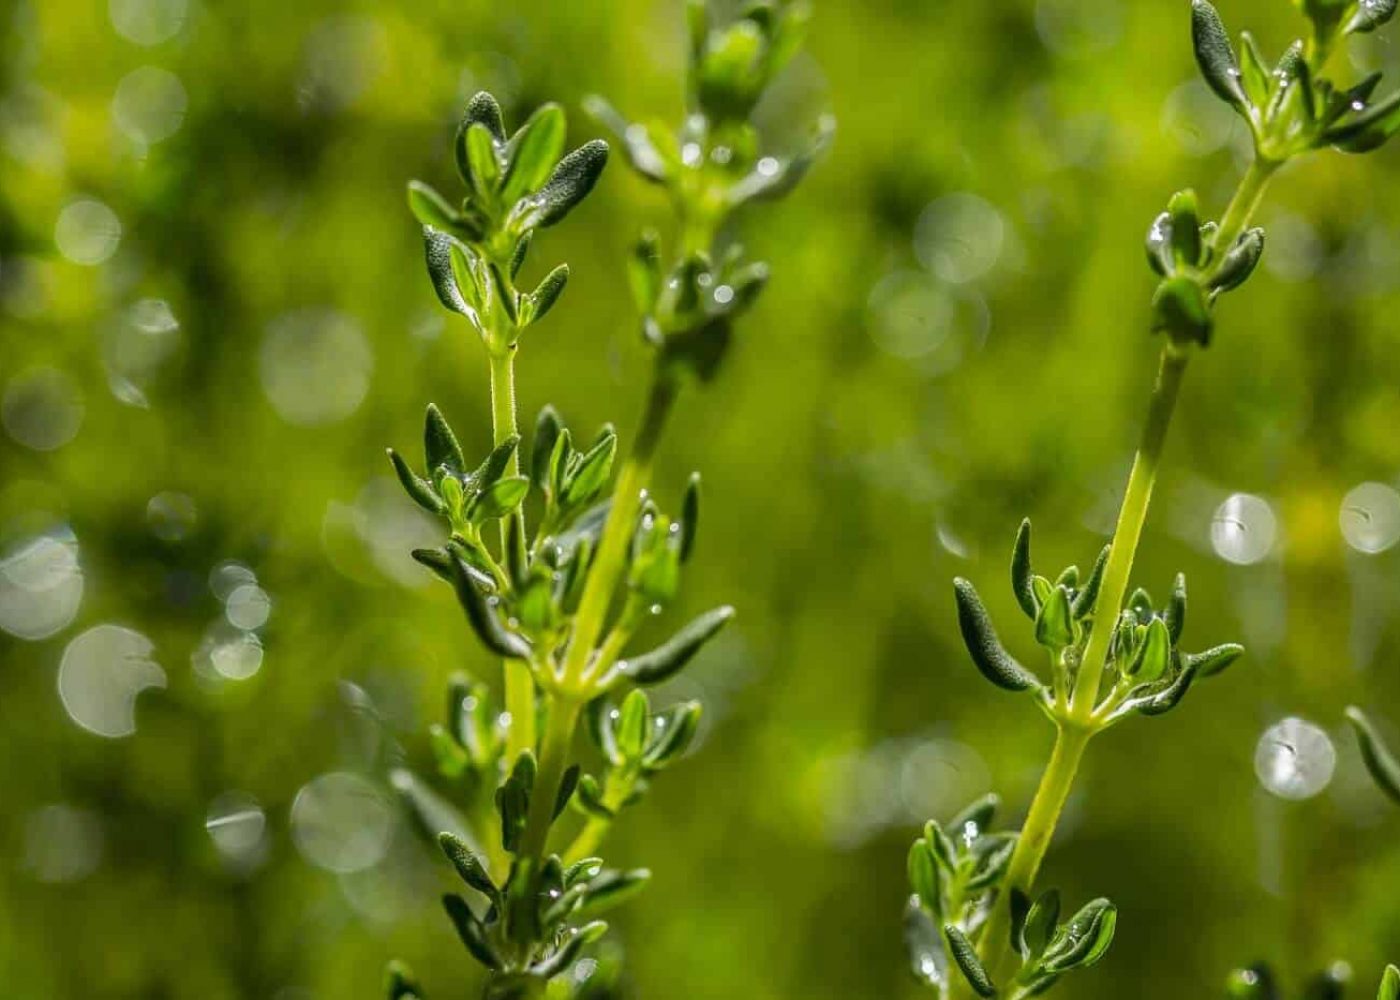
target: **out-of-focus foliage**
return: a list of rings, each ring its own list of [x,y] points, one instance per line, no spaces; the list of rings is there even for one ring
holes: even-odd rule
[[[406,179],[449,184],[453,120],[469,94],[489,87],[514,121],[544,100],[605,92],[634,119],[675,118],[685,31],[679,3],[270,3],[263,0],[18,0],[0,11],[0,729],[6,804],[0,812],[0,969],[9,997],[327,999],[377,995],[384,960],[398,954],[434,984],[475,977],[432,900],[453,878],[408,830],[381,778],[389,764],[430,759],[421,733],[458,668],[495,684],[499,666],[470,643],[448,594],[404,554],[435,537],[383,466],[381,444],[413,439],[424,400],[437,400],[475,454],[489,450],[485,372],[475,333],[443,313],[422,280],[419,229],[402,209]],[[1152,367],[1151,279],[1141,266],[1141,224],[1186,181],[1213,215],[1233,186],[1248,127],[1196,77],[1184,3],[1070,0],[973,4],[826,0],[760,120],[773,150],[806,149],[808,122],[831,109],[842,132],[802,196],[772,208],[748,237],[754,256],[784,262],[737,334],[723,380],[684,399],[657,486],[678,496],[691,467],[707,469],[706,558],[692,567],[677,616],[729,601],[740,617],[664,700],[700,697],[708,706],[686,783],[660,783],[610,849],[617,864],[665,853],[649,891],[615,914],[630,985],[640,997],[915,996],[898,930],[910,835],[996,785],[1006,819],[1023,813],[1049,740],[1041,724],[1010,725],[963,654],[947,579],[1004,573],[1005,539],[1023,514],[1067,528],[1040,544],[1048,566],[1097,549],[1108,532]],[[1084,998],[1204,996],[1241,960],[1269,959],[1288,983],[1344,954],[1369,985],[1400,942],[1396,813],[1371,783],[1341,709],[1363,703],[1393,747],[1400,710],[1400,330],[1400,151],[1318,157],[1279,175],[1260,219],[1270,243],[1248,288],[1219,302],[1213,346],[1187,380],[1136,581],[1161,592],[1179,568],[1192,579],[1192,632],[1240,638],[1251,654],[1158,724],[1115,729],[1092,757],[1044,873],[1068,900],[1111,897],[1119,909],[1113,950],[1072,989]],[[582,427],[637,408],[645,369],[622,259],[639,226],[667,219],[657,190],[616,170],[550,239],[550,258],[570,261],[569,309],[533,331],[521,411],[552,401]],[[1297,29],[1285,0],[1225,0],[1220,14],[1278,53]],[[1393,45],[1367,35],[1332,67],[1339,84],[1400,67]],[[1013,596],[987,589],[989,611],[1010,620]]]

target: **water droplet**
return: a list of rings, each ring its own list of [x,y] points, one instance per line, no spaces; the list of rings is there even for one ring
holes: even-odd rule
[[[21,544],[0,559],[0,629],[21,639],[36,641],[53,635],[69,625],[76,616],[85,589],[76,538],[65,529],[33,538]]]
[[[214,596],[221,601],[226,601],[235,589],[245,584],[256,584],[256,575],[248,566],[233,560],[226,560],[214,567],[209,576],[209,587]]]
[[[189,99],[179,78],[169,71],[153,66],[143,66],[132,71],[122,78],[115,91],[111,106],[113,121],[122,134],[139,146],[144,147],[158,143],[175,134],[184,122]]]
[[[225,603],[225,615],[230,624],[240,629],[249,630],[257,629],[265,625],[270,615],[271,599],[263,589],[255,584],[241,584],[230,593]]]
[[[150,688],[165,688],[167,676],[160,666],[149,658],[155,646],[146,637],[130,629],[111,624],[102,624],[85,631],[70,642],[63,653],[58,673],[58,691],[64,708],[75,723],[93,733],[110,738],[125,737],[136,733],[135,710],[137,695]]]
[[[1277,521],[1271,506],[1262,498],[1251,494],[1237,493],[1227,498],[1217,509],[1211,524],[1210,534],[1212,546],[1219,557],[1238,565],[1248,565],[1258,563],[1267,557],[1275,544],[1277,533]]]
[[[331,772],[315,778],[298,791],[291,809],[292,835],[297,848],[306,860],[315,866],[338,873],[356,872],[377,864],[387,852],[394,825],[394,810],[382,792],[365,778],[351,772]]]
[[[1288,717],[1268,728],[1262,735],[1257,746],[1254,760],[1256,776],[1265,789],[1278,797],[1291,800],[1301,800],[1313,797],[1325,789],[1332,779],[1336,762],[1336,751],[1327,733],[1315,724],[1296,717]]]
[[[109,17],[116,32],[130,42],[144,46],[157,45],[175,36],[185,24],[188,14],[188,0],[109,0]]]
[[[702,162],[703,154],[702,147],[697,143],[689,142],[684,144],[682,151],[682,160],[685,165],[689,167],[697,167]]]
[[[67,375],[55,368],[41,367],[25,372],[10,381],[0,402],[0,421],[13,439],[20,444],[35,451],[47,452],[55,450],[72,441],[81,427],[85,410],[82,393]]]
[[[761,176],[770,178],[778,174],[781,167],[781,163],[777,158],[770,156],[764,156],[756,163],[756,170]]]
[[[89,198],[79,198],[67,204],[60,212],[55,225],[54,240],[60,253],[74,263],[91,266],[103,263],[115,253],[122,235],[122,226],[114,212],[102,202]]]
[[[79,881],[91,874],[100,864],[104,850],[104,836],[98,815],[89,810],[62,803],[54,803],[35,810],[27,818],[25,825],[24,868],[40,881],[48,883],[70,883]]]
[[[205,828],[216,848],[223,857],[241,868],[251,867],[262,860],[266,852],[266,815],[255,798],[245,793],[234,791],[221,794],[210,805],[206,814]]]
[[[270,322],[259,355],[262,386],[272,406],[285,421],[302,426],[318,426],[343,420],[358,408],[367,392],[373,367],[372,349],[358,322],[335,311],[310,309],[285,314]]]
[[[1340,529],[1348,545],[1358,551],[1369,554],[1380,553],[1394,546],[1400,538],[1400,493],[1388,485],[1377,482],[1367,482],[1358,485],[1346,494],[1340,507],[1339,518]]]
[[[954,193],[935,200],[921,214],[916,225],[914,241],[916,255],[923,264],[944,281],[961,284],[976,280],[990,271],[1001,255],[1006,235],[1006,225],[1001,213],[987,201],[971,193]]]
[[[197,508],[193,499],[186,494],[175,492],[163,492],[151,497],[146,510],[147,521],[153,534],[163,542],[178,542],[188,536],[197,519]]]

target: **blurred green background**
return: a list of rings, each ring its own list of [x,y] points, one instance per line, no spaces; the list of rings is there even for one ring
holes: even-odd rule
[[[419,763],[453,669],[499,680],[447,593],[405,555],[434,533],[391,482],[383,446],[413,446],[426,402],[441,404],[473,453],[490,438],[484,358],[462,323],[436,306],[402,188],[411,176],[454,190],[448,143],[465,97],[489,86],[516,122],[542,99],[565,101],[576,140],[596,133],[577,103],[596,90],[637,118],[680,113],[681,5],[668,2],[12,0],[0,5],[0,477],[0,976],[7,998],[374,998],[386,959],[407,958],[436,998],[474,996],[475,970],[434,901],[450,875],[403,823],[382,779],[387,759]],[[1032,516],[1042,564],[1089,563],[1110,528],[1154,365],[1141,234],[1173,189],[1191,183],[1218,213],[1238,174],[1244,131],[1193,76],[1185,0],[1008,0],[998,3],[820,0],[809,44],[761,114],[775,148],[827,108],[840,119],[836,147],[795,196],[738,229],[776,274],[715,386],[686,396],[658,471],[658,492],[674,499],[692,467],[706,474],[706,523],[675,619],[727,600],[741,620],[671,691],[707,703],[703,746],[665,776],[607,846],[611,861],[654,868],[653,886],[614,917],[638,996],[914,998],[900,937],[905,851],[919,823],[995,787],[1021,816],[1051,737],[1031,705],[983,684],[960,651],[948,581],[957,573],[976,580],[1014,648],[1029,656],[1003,569],[1017,521]],[[1180,568],[1193,585],[1188,647],[1240,638],[1252,654],[1164,719],[1134,721],[1097,741],[1044,875],[1073,901],[1108,894],[1122,909],[1116,946],[1101,966],[1062,988],[1067,997],[1211,997],[1230,965],[1266,956],[1296,973],[1344,956],[1372,989],[1383,958],[1400,958],[1400,815],[1367,784],[1340,709],[1353,700],[1400,725],[1400,330],[1400,148],[1363,158],[1315,154],[1280,176],[1261,216],[1270,236],[1261,275],[1220,306],[1218,341],[1190,370],[1137,578],[1162,593]],[[614,419],[628,440],[646,370],[620,260],[639,228],[667,221],[664,204],[618,160],[581,210],[538,242],[531,273],[567,259],[574,277],[560,308],[523,343],[521,416],[550,400],[581,428]],[[1285,0],[1224,0],[1221,14],[1276,55],[1302,25]],[[1339,77],[1400,64],[1389,36],[1358,42]],[[1291,802],[1265,791],[1259,776],[1315,796]]]

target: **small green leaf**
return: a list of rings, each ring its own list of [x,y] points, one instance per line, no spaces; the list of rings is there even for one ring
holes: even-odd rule
[[[691,472],[683,499],[679,525],[681,534],[679,552],[680,561],[684,563],[688,561],[693,550],[698,527],[701,478],[699,472]]]
[[[643,766],[649,770],[660,770],[682,755],[689,746],[697,731],[702,712],[702,705],[696,701],[688,701],[673,706],[653,719],[647,746],[643,756]]]
[[[1171,649],[1171,641],[1168,628],[1163,619],[1154,617],[1147,627],[1145,639],[1138,647],[1132,660],[1126,668],[1125,673],[1145,683],[1150,683],[1160,678],[1166,674],[1170,665]]]
[[[1075,643],[1074,624],[1070,608],[1070,592],[1064,584],[1056,584],[1051,591],[1049,599],[1042,606],[1035,624],[1035,635],[1037,642],[1050,649],[1058,651]]]
[[[1187,189],[1175,193],[1169,201],[1167,210],[1170,222],[1170,232],[1173,256],[1177,267],[1194,267],[1201,261],[1202,249],[1196,196],[1193,190]]]
[[[474,95],[470,100],[458,128],[455,145],[456,164],[464,182],[471,186],[471,170],[468,157],[467,138],[470,128],[477,124],[484,125],[492,136],[499,142],[505,142],[504,127],[500,108],[493,96],[483,90]]]
[[[617,448],[617,437],[610,425],[602,430],[596,443],[582,456],[577,468],[568,478],[564,488],[562,501],[565,506],[572,507],[581,506],[596,497],[608,480]]]
[[[651,877],[649,869],[637,869],[622,871],[606,869],[589,881],[586,899],[579,912],[593,915],[609,910],[631,898],[644,889]]]
[[[1196,60],[1207,84],[1223,100],[1240,110],[1247,108],[1247,99],[1240,79],[1241,71],[1227,32],[1215,8],[1206,0],[1192,0],[1192,37]]]
[[[1116,926],[1117,910],[1109,900],[1101,898],[1089,902],[1066,924],[1060,927],[1046,949],[1041,964],[1046,971],[1058,973],[1072,969],[1090,967],[1102,957],[1111,944]]]
[[[430,475],[435,475],[438,469],[445,466],[451,471],[459,473],[464,472],[464,462],[462,450],[451,428],[435,404],[429,404],[426,411],[424,437],[424,446],[427,468]]]
[[[406,462],[394,449],[390,448],[387,453],[398,479],[411,499],[421,507],[434,515],[446,512],[446,505],[433,489],[428,481],[416,475],[408,466]]]
[[[627,268],[630,287],[639,311],[644,315],[650,315],[655,308],[662,286],[662,269],[659,236],[653,231],[646,231],[637,242],[627,260]]]
[[[468,885],[494,900],[498,897],[499,891],[480,860],[468,847],[464,841],[450,832],[441,832],[438,837],[440,846],[447,858],[452,863],[460,878]]]
[[[1051,889],[1041,895],[1034,904],[1027,915],[1023,937],[1029,957],[1038,959],[1044,952],[1053,936],[1059,917],[1061,906],[1059,890]]]
[[[1400,127],[1400,91],[1396,91],[1377,102],[1366,107],[1325,132],[1321,141],[1349,153],[1364,153],[1383,145]]]
[[[568,805],[574,794],[579,781],[581,770],[580,765],[574,764],[567,768],[562,777],[556,798],[553,814],[553,818],[557,819]]]
[[[949,953],[974,991],[981,997],[990,998],[997,996],[997,990],[977,955],[975,948],[965,935],[963,931],[953,924],[946,924],[943,930]]]
[[[1022,521],[1018,529],[1013,549],[1011,564],[1011,577],[1013,592],[1019,605],[1025,614],[1033,621],[1038,617],[1039,609],[1032,584],[1033,576],[1031,557],[1031,521],[1027,518]]]
[[[1101,550],[1084,584],[1075,595],[1071,608],[1072,617],[1076,620],[1082,620],[1092,614],[1100,591],[1110,552],[1111,546],[1106,544]]]
[[[568,264],[560,264],[546,275],[530,296],[531,307],[530,322],[535,323],[542,319],[552,308],[562,293],[568,281],[570,272]]]
[[[494,202],[498,186],[501,182],[501,162],[495,138],[484,124],[477,123],[470,126],[465,136],[471,187],[488,205]]]
[[[911,846],[907,859],[907,869],[909,881],[915,893],[930,912],[936,916],[942,916],[942,904],[937,866],[927,840],[920,838]]]
[[[966,888],[970,891],[979,891],[993,887],[1001,880],[1009,865],[1016,846],[1017,838],[1015,834],[990,834],[982,838],[977,845],[977,861],[966,882]]]
[[[524,500],[528,492],[530,483],[528,478],[521,476],[514,476],[500,479],[475,496],[467,506],[467,517],[474,524],[479,524],[487,520],[503,517],[515,511]]]
[[[1018,691],[1038,687],[1040,683],[1038,678],[1013,658],[1002,646],[988,614],[972,584],[963,578],[956,578],[954,583],[959,625],[963,638],[973,662],[986,679],[1007,690]]]
[[[1264,231],[1256,226],[1242,234],[1234,246],[1225,254],[1210,281],[1209,286],[1212,290],[1227,291],[1239,286],[1252,274],[1262,255],[1264,248]]]
[[[1397,0],[1359,0],[1356,11],[1343,29],[1347,33],[1369,33],[1386,24],[1395,14],[1397,7]]]
[[[1186,654],[1182,656],[1183,668],[1189,669],[1202,678],[1213,676],[1222,672],[1244,654],[1244,647],[1233,643],[1222,644],[1197,654]]]
[[[619,752],[625,760],[634,761],[640,759],[644,748],[650,716],[649,702],[644,692],[639,689],[633,689],[624,699],[620,708],[615,731],[616,744]]]
[[[1200,285],[1190,276],[1178,275],[1166,279],[1159,283],[1152,301],[1152,331],[1165,332],[1177,344],[1195,343],[1205,346],[1209,344],[1213,323],[1205,297]]]
[[[485,490],[500,480],[516,454],[520,440],[518,435],[512,434],[496,445],[481,464],[471,475],[471,483],[474,490],[478,492]]]
[[[461,214],[455,209],[432,187],[420,181],[414,180],[409,182],[407,190],[409,207],[416,218],[423,225],[449,232],[462,222]]]
[[[531,645],[522,636],[508,630],[501,621],[493,605],[473,582],[467,567],[460,557],[453,557],[454,580],[453,585],[459,602],[462,606],[473,629],[486,647],[492,652],[505,658],[528,659],[531,653]]]
[[[1175,577],[1171,594],[1167,607],[1164,612],[1164,617],[1171,645],[1174,646],[1179,640],[1185,626],[1187,607],[1187,590],[1186,579],[1184,573],[1178,573]]]
[[[456,243],[447,234],[426,225],[423,230],[425,261],[431,282],[442,305],[451,311],[470,318],[473,311],[463,294],[453,270],[453,250]]]
[[[531,480],[543,492],[550,487],[550,461],[555,445],[563,426],[560,416],[552,406],[546,404],[541,410],[537,418],[533,437],[530,461]]]
[[[485,967],[493,971],[501,968],[501,960],[489,942],[485,929],[468,905],[460,896],[451,894],[443,896],[443,904],[461,940],[471,954]]]
[[[1388,965],[1384,972],[1376,1000],[1400,1000],[1400,968],[1394,965]]]
[[[660,683],[680,671],[708,641],[714,637],[734,616],[734,608],[723,606],[698,616],[663,644],[648,652],[625,660],[618,664],[619,672],[638,684],[645,685]]]
[[[576,790],[575,800],[582,811],[590,815],[603,819],[612,819],[616,813],[605,802],[603,790],[595,777],[585,774],[580,777]]]
[[[533,218],[534,224],[546,227],[557,224],[591,191],[606,165],[609,145],[600,140],[593,140],[563,158],[548,181],[535,197],[536,213]]]
[[[507,161],[502,196],[506,204],[512,204],[522,197],[535,191],[545,182],[564,150],[566,125],[564,112],[558,104],[547,103],[536,110],[510,141],[505,152]]]
[[[1249,31],[1243,31],[1241,35],[1241,52],[1240,57],[1241,83],[1250,103],[1257,107],[1265,106],[1269,100],[1272,84],[1272,75],[1265,60],[1259,50],[1256,41]]]
[[[1387,747],[1373,724],[1359,708],[1353,706],[1346,709],[1346,717],[1356,732],[1365,765],[1380,789],[1400,805],[1400,764]]]
[[[949,828],[953,836],[965,844],[970,844],[988,833],[997,810],[1000,806],[1000,798],[994,793],[988,793],[975,800],[951,819],[949,823]]]

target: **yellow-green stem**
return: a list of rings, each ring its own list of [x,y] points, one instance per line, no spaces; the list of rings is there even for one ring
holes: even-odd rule
[[[604,629],[613,597],[626,565],[626,559],[642,497],[650,479],[655,453],[676,394],[676,383],[664,372],[659,370],[649,393],[640,427],[631,451],[620,472],[612,495],[611,506],[578,609],[563,666],[561,684],[565,690],[578,685],[588,669],[591,655]]]
[[[1270,179],[1283,163],[1257,156],[1250,163],[1220,221],[1214,244],[1217,264],[1245,230],[1257,209]]]
[[[1163,448],[1187,362],[1187,355],[1169,343],[1163,350],[1157,379],[1150,399],[1148,416],[1130,474],[1112,541],[1100,591],[1094,606],[1092,626],[1070,700],[1070,717],[1082,725],[1088,725],[1097,702],[1114,626],[1126,595],[1135,556],[1146,518]]]
[[[507,735],[507,761],[514,761],[523,750],[534,748],[536,739],[534,682],[528,665],[520,660],[508,659],[503,661],[505,706],[511,720]],[[493,434],[494,443],[498,445],[518,433],[514,380],[515,348],[506,347],[489,352]],[[509,539],[506,522],[501,521],[502,561],[507,561],[505,549]],[[506,469],[506,475],[519,475],[518,449]],[[523,523],[517,537],[524,540]],[[522,518],[523,514],[516,512],[513,517]]]
[[[611,827],[611,819],[591,815],[561,858],[566,866],[594,856]]]
[[[1086,747],[1094,730],[1067,725],[1059,728],[1052,752],[1022,829],[1000,893],[981,937],[983,962],[997,982],[1008,982],[1014,973],[1014,954],[1010,949],[1010,895],[1013,888],[1029,895],[1051,841],[1061,813],[1069,795]]]

